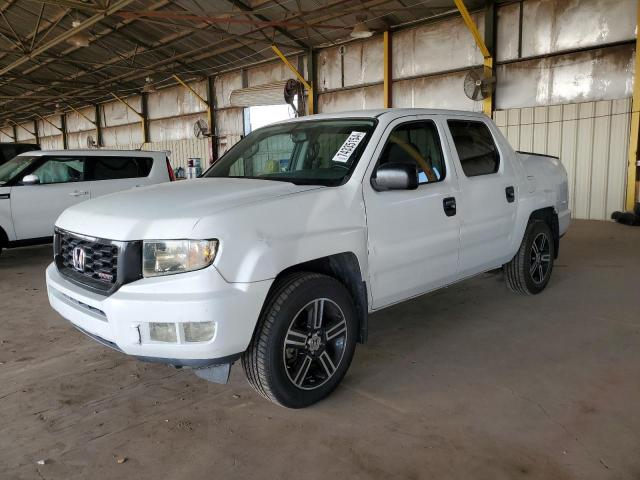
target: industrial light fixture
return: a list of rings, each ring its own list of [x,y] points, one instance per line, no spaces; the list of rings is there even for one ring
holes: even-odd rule
[[[151,77],[146,77],[145,82],[145,83],[142,89],[142,93],[152,93],[156,91],[156,89],[152,82],[153,81]]]
[[[60,104],[61,103],[56,103],[55,106],[54,115],[62,115],[64,112]]]
[[[359,15],[355,17],[357,22],[354,27],[350,34],[351,37],[360,39],[372,37],[373,33],[367,26],[365,22],[367,18],[366,16],[361,16]]]
[[[90,41],[91,37],[83,30],[77,32],[73,35],[67,39],[67,44],[68,43],[76,47],[85,47],[89,46]],[[72,28],[76,29],[81,26],[81,22],[75,19],[72,23]]]

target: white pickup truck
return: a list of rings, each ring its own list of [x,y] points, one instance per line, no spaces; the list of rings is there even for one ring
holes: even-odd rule
[[[56,222],[55,260],[46,271],[49,300],[54,309],[95,340],[139,359],[192,368],[202,378],[222,382],[228,379],[230,365],[240,358],[250,384],[267,399],[293,409],[308,406],[328,395],[343,379],[358,343],[367,339],[367,314],[486,271],[503,268],[507,284],[515,293],[539,294],[549,282],[560,239],[570,224],[566,172],[557,158],[515,152],[489,118],[474,113],[418,109],[395,109],[311,116],[261,128],[240,141],[198,180],[163,184],[102,197],[67,209]]]

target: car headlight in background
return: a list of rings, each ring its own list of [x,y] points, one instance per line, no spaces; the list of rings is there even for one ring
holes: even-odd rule
[[[212,264],[216,256],[218,244],[218,240],[157,240],[157,241],[143,241],[143,277],[150,277],[175,274],[202,269]]]

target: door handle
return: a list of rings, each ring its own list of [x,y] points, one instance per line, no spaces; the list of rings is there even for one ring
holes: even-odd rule
[[[505,190],[506,198],[508,203],[513,203],[515,200],[515,191],[513,186],[507,186]]]
[[[446,215],[450,217],[456,215],[456,199],[453,197],[448,197],[443,199],[443,208]]]
[[[87,195],[89,193],[86,191],[75,191],[70,193],[69,194],[69,195],[75,197]]]

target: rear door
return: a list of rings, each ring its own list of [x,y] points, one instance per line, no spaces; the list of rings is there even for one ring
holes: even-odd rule
[[[517,195],[514,170],[505,153],[501,152],[489,121],[476,117],[458,117],[448,119],[446,123],[448,128],[447,136],[459,171],[459,184],[460,190],[457,208],[460,220],[460,276],[468,276],[495,267],[504,262],[511,248],[516,213]]]
[[[72,156],[51,156],[44,158],[42,163],[31,173],[39,178],[40,183],[33,185],[17,185],[12,187],[10,196],[13,221],[17,240],[22,240],[52,236],[55,222],[60,214],[67,208],[90,198],[90,184],[85,179],[84,172],[85,164],[84,157]]]
[[[91,196],[94,198],[107,194],[129,189],[148,185],[155,182],[150,181],[149,175],[153,166],[153,158],[150,156],[142,156],[140,157],[128,155],[122,156],[108,156],[91,156],[87,158],[87,172],[88,176],[91,180]]]

